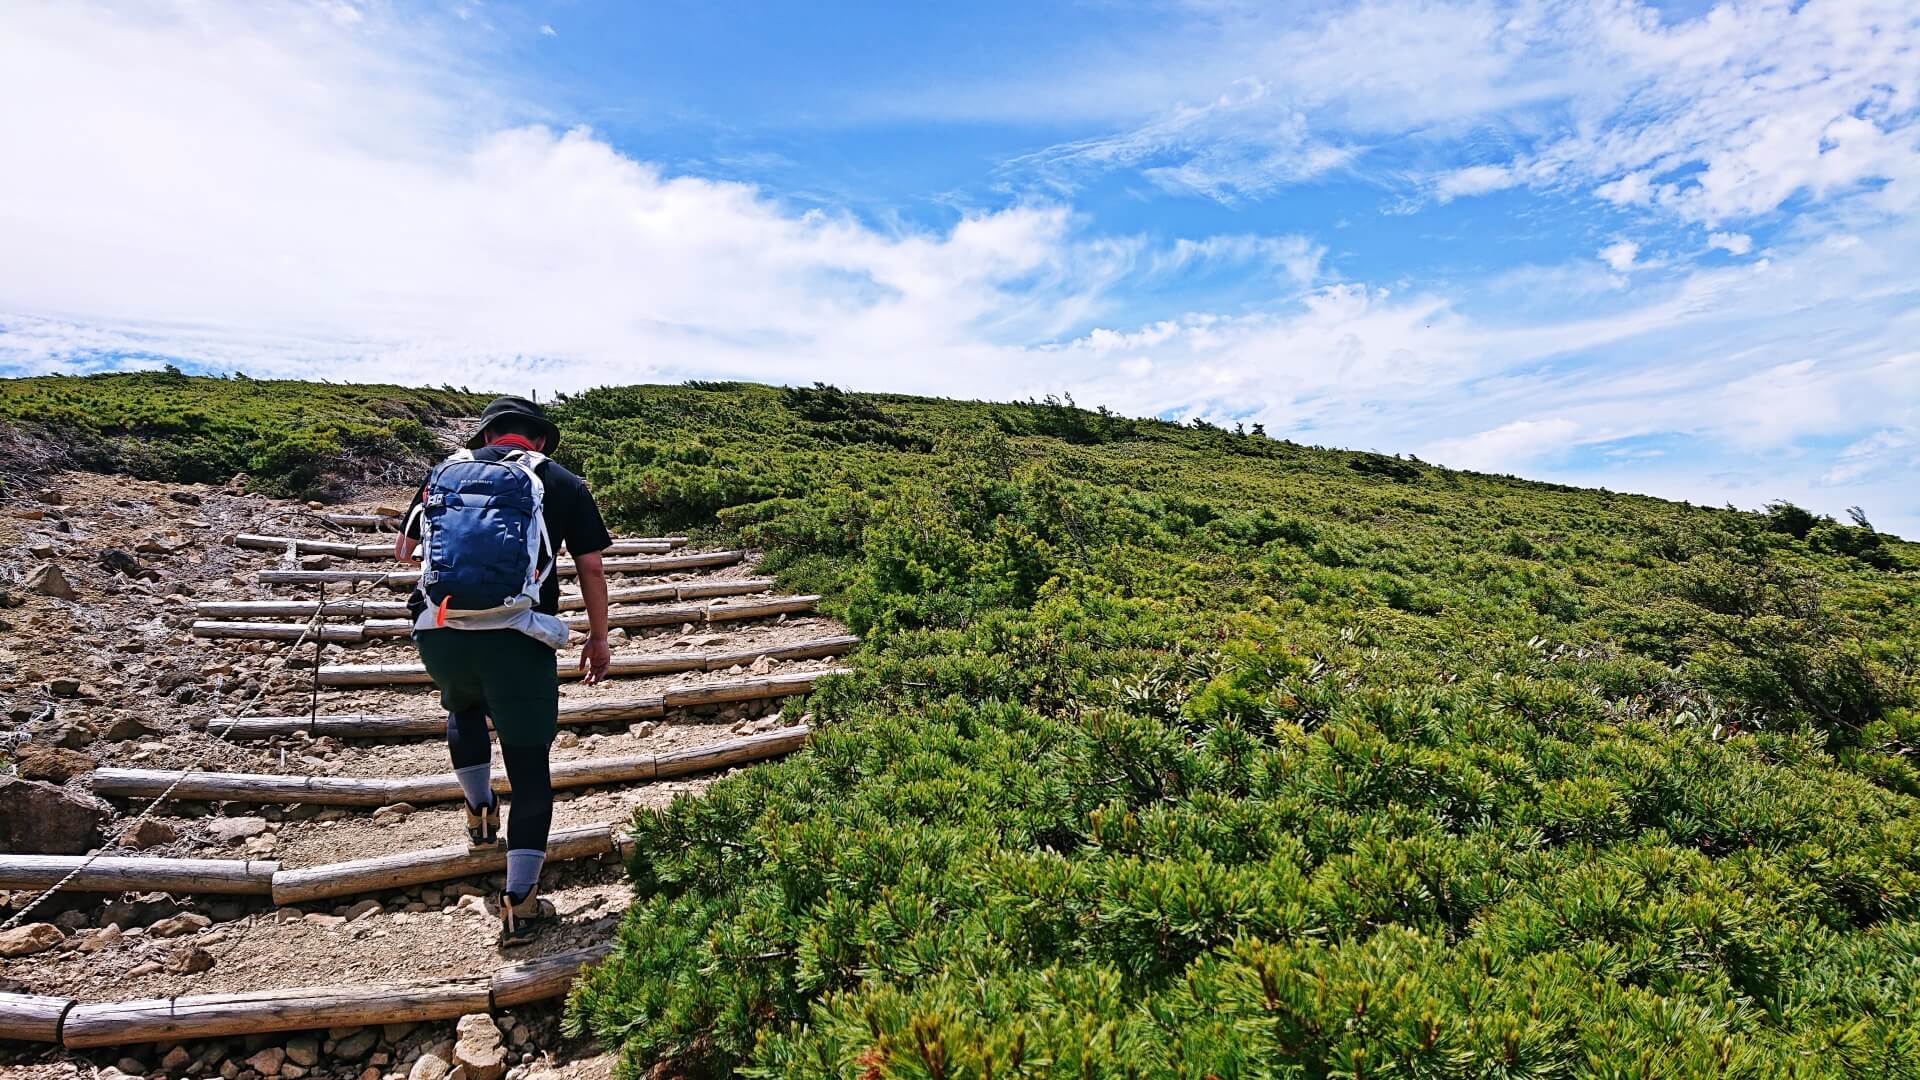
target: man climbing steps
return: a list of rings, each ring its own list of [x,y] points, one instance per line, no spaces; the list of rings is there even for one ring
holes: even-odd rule
[[[503,947],[529,942],[553,913],[536,895],[553,814],[548,752],[558,728],[558,693],[553,654],[569,637],[558,617],[560,587],[552,566],[561,547],[573,556],[589,620],[589,635],[578,662],[589,685],[605,677],[609,661],[606,581],[600,552],[612,542],[589,491],[580,479],[543,455],[558,444],[560,432],[534,403],[510,396],[489,404],[468,447],[434,468],[416,496],[394,551],[403,562],[423,553],[421,580],[409,600],[416,646],[448,713],[447,739],[452,764],[465,796],[468,841],[477,848],[501,841],[500,814],[491,783],[492,729],[498,736],[514,804],[506,828],[507,883],[499,904]]]

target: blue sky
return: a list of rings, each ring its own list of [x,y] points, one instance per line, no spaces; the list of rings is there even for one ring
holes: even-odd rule
[[[1894,1],[1642,5],[1621,0],[1377,0],[1362,4],[1180,2],[900,4],[180,2],[22,4],[0,44],[0,132],[11,161],[0,186],[0,374],[94,371],[172,361],[197,370],[549,391],[620,382],[729,377],[1002,399],[1057,392],[1133,414],[1246,420],[1302,442],[1409,453],[1464,467],[1746,507],[1783,497],[1837,515],[1858,504],[1882,527],[1920,537],[1920,8]]]

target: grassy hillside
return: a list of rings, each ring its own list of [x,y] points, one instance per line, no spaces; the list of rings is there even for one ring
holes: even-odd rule
[[[658,816],[642,816],[632,870],[645,896],[622,926],[619,954],[575,992],[573,1020],[625,1048],[628,1066],[767,1076],[1892,1076],[1920,1070],[1920,842],[1914,548],[1785,507],[1750,515],[1446,471],[1394,458],[1320,451],[1226,431],[1121,420],[1055,406],[997,406],[718,385],[601,390],[564,403],[571,457],[627,526],[660,529],[718,519],[760,545],[793,586],[821,590],[868,641],[856,674],[814,695],[827,727],[807,754],[730,779]]]
[[[612,518],[637,531],[711,524],[763,545],[787,584],[823,592],[868,644],[809,704],[824,727],[808,752],[743,772],[638,823],[632,870],[643,897],[623,923],[616,955],[575,990],[571,1021],[624,1048],[624,1069],[777,1077],[1265,1076],[1920,1076],[1920,804],[1916,547],[1784,506],[1753,515],[1436,469],[1396,458],[1315,450],[1250,434],[1124,420],[1048,404],[1009,406],[719,385],[598,390],[562,403],[563,458],[590,476]],[[211,417],[274,407],[247,384],[190,382]],[[343,393],[342,416],[370,416],[385,390],[293,386],[288,400]],[[160,432],[143,451],[181,462],[200,436]]]
[[[428,426],[440,419],[475,414],[487,398],[466,393],[390,386],[350,386],[300,382],[192,377],[169,371],[0,380],[0,443],[14,463],[14,473],[66,466],[127,473],[146,479],[221,483],[246,472],[254,489],[275,495],[317,495],[337,481],[387,480],[390,473],[410,481],[417,466],[438,449]]]

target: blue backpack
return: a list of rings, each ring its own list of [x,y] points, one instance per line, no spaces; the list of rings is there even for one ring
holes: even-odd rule
[[[434,625],[458,627],[460,622],[497,626],[496,617],[530,609],[538,603],[541,587],[554,565],[543,513],[544,487],[536,471],[545,458],[537,453],[515,450],[493,461],[478,459],[470,450],[453,453],[431,472],[417,514],[421,523],[422,559],[420,585],[434,613]]]

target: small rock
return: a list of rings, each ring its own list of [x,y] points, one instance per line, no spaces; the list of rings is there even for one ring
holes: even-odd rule
[[[259,835],[267,831],[268,825],[264,818],[256,817],[215,818],[207,825],[210,836],[217,841],[229,843],[242,839]]]
[[[143,568],[136,557],[126,551],[115,548],[107,548],[100,553],[98,560],[103,567],[117,574],[132,577],[142,576]]]
[[[231,1060],[225,1060],[220,1064],[219,1073],[223,1080],[237,1080],[243,1070],[239,1064]]]
[[[133,979],[142,978],[146,976],[160,972],[163,965],[157,961],[148,961],[137,965],[127,971],[127,977]]]
[[[652,721],[641,721],[629,727],[629,734],[636,738],[643,738],[650,737],[657,729],[658,725]]]
[[[303,922],[325,929],[331,929],[344,925],[347,921],[345,917],[316,912],[305,915]]]
[[[412,804],[402,802],[381,807],[371,817],[376,824],[390,824],[404,819],[416,811]]]
[[[44,505],[57,506],[65,505],[63,493],[57,489],[49,487],[41,489],[36,493],[37,500]]]
[[[331,555],[323,554],[309,554],[300,557],[298,561],[299,568],[303,570],[326,570],[333,566],[334,560]]]
[[[482,897],[475,895],[467,895],[459,898],[455,905],[455,912],[470,912],[476,914],[485,915],[487,911],[486,903]]]
[[[157,819],[146,818],[123,830],[118,839],[119,844],[125,848],[137,850],[161,846],[177,840],[179,836],[178,828],[171,824]]]
[[[53,563],[43,563],[30,573],[23,585],[27,591],[64,600],[71,601],[77,599],[77,593],[59,568]]]
[[[130,1056],[121,1058],[114,1067],[135,1077],[143,1076],[147,1071],[146,1063]]]
[[[92,758],[78,751],[33,743],[27,743],[17,747],[13,752],[18,775],[29,780],[39,780],[63,783],[75,776],[91,772],[96,766]]]
[[[772,657],[762,655],[751,664],[749,669],[752,674],[759,675],[765,675],[773,669],[775,662]]]
[[[118,925],[109,924],[96,930],[90,931],[79,937],[76,947],[80,952],[91,954],[101,952],[122,940],[125,935]]]
[[[192,1060],[192,1054],[183,1046],[175,1045],[162,1059],[160,1063],[161,1068],[171,1073],[183,1072]]]
[[[285,1048],[286,1058],[295,1064],[304,1067],[313,1067],[319,1061],[320,1043],[318,1039],[310,1035],[297,1037],[289,1040]]]
[[[264,1076],[278,1076],[286,1057],[285,1051],[279,1047],[267,1047],[245,1059],[245,1066]]]
[[[376,899],[366,899],[352,906],[348,911],[345,917],[350,922],[357,921],[383,912],[383,905]]]
[[[80,854],[100,845],[105,825],[112,819],[112,809],[102,801],[49,783],[0,774],[0,852],[46,854]]]
[[[408,1074],[408,1080],[445,1080],[449,1069],[448,1062],[430,1052],[421,1055],[414,1063]]]
[[[47,692],[53,696],[69,698],[78,696],[83,685],[82,681],[75,678],[62,676],[48,680],[44,685]]]
[[[166,966],[167,971],[174,974],[195,974],[209,970],[215,966],[215,959],[211,952],[202,947],[193,946],[179,950],[172,955]]]
[[[56,925],[48,923],[29,923],[4,931],[0,931],[0,957],[12,958],[33,955],[60,945],[65,939],[65,935]]]
[[[175,551],[175,545],[159,540],[150,538],[140,541],[134,548],[135,554],[170,555]]]
[[[114,720],[105,733],[107,739],[115,741],[128,741],[145,737],[157,733],[142,722],[130,716],[120,716]]]
[[[461,1017],[457,1025],[458,1038],[454,1051],[454,1063],[465,1070],[468,1080],[500,1080],[506,1070],[507,1057],[500,1031],[490,1016],[482,1012]]]
[[[578,744],[579,738],[575,732],[563,731],[556,735],[552,745],[557,748],[572,748]]]
[[[149,935],[159,938],[170,938],[198,932],[210,926],[213,922],[207,916],[191,912],[185,912],[153,923],[148,929]]]
[[[189,491],[178,490],[168,492],[168,498],[183,505],[196,506],[203,504],[201,496],[194,492]]]
[[[54,920],[55,924],[69,934],[73,933],[84,928],[88,925],[89,919],[87,912],[78,910],[70,910],[59,914]]]
[[[333,1048],[332,1053],[335,1058],[346,1061],[357,1061],[368,1053],[378,1040],[378,1033],[370,1028],[364,1028],[352,1034],[338,1040]]]

